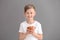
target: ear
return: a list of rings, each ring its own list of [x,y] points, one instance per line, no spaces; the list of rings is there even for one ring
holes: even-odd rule
[[[24,11],[24,16],[26,16],[26,13]]]
[[[35,14],[34,16],[36,16],[36,11]]]

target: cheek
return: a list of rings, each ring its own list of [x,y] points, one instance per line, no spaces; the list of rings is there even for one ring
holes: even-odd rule
[[[24,15],[27,16],[26,12]]]
[[[32,14],[34,18],[35,15],[36,14]]]
[[[28,18],[28,15],[25,15],[26,18]]]
[[[28,15],[24,14],[24,18],[25,17]]]

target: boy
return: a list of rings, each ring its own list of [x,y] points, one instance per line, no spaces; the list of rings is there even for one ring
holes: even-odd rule
[[[36,10],[34,6],[35,5],[29,4],[25,6],[24,9],[24,13],[26,20],[27,21],[23,21],[20,25],[19,32],[19,40],[42,40],[43,38],[43,34],[42,30],[41,25],[38,21],[34,20],[34,16],[36,15]]]

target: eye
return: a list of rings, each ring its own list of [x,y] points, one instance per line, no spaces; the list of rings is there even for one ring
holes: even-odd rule
[[[32,15],[32,12],[31,13]]]
[[[29,12],[26,13],[29,14]]]

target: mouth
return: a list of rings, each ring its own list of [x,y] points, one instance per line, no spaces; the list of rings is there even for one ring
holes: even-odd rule
[[[28,16],[28,18],[32,18],[32,16]]]

